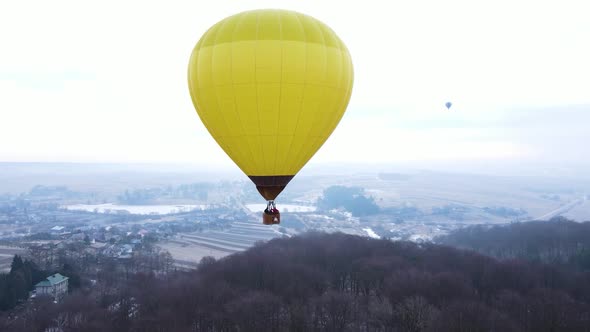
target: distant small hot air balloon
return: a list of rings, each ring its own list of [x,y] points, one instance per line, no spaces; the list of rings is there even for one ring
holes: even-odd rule
[[[445,105],[447,109],[450,109],[452,105],[452,103],[450,102],[446,102]]]

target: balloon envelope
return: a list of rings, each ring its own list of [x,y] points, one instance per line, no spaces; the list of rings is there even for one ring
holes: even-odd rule
[[[451,109],[449,108],[453,105],[452,104],[451,102],[446,102],[448,103],[445,103],[446,108],[449,109]]]
[[[345,45],[329,27],[310,16],[286,10],[253,10],[233,15],[212,26],[197,43],[190,57],[188,74],[189,88],[193,103],[201,120],[214,139],[243,172],[250,177],[263,197],[269,200],[274,199],[323,144],[336,127],[344,113],[351,95],[353,82],[353,69],[350,55]]]

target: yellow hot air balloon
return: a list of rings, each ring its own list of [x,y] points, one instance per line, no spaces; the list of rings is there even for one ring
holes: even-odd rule
[[[353,68],[350,55],[345,45],[329,27],[312,17],[294,11],[268,9],[242,12],[224,19],[211,27],[201,38],[193,49],[190,59],[188,73],[189,88],[193,103],[202,122],[219,145],[246,175],[253,181],[261,195],[270,202],[266,211],[277,213],[272,223],[277,223],[279,216],[274,204],[274,200],[294,176],[309,160],[328,138],[342,118],[351,96],[353,81]]]

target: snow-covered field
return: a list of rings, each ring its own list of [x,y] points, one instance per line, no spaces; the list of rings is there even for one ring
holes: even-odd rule
[[[377,239],[380,239],[380,236],[375,233],[371,228],[363,228],[363,230],[367,233],[369,237]]]
[[[89,205],[85,204],[80,204],[63,206],[61,207],[70,210],[77,210],[102,213],[116,213],[119,211],[126,211],[132,214],[143,214],[141,215],[157,214],[161,215],[166,214],[191,211],[196,209],[203,210],[208,207],[204,205],[118,205],[110,203],[105,204],[93,204]]]
[[[278,204],[277,207],[278,208],[280,212],[312,212],[316,211],[316,207],[314,206],[295,205],[287,204]],[[266,204],[246,204],[246,206],[250,211],[255,212],[262,212],[266,208]]]

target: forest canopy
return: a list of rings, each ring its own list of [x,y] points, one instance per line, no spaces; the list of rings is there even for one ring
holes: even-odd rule
[[[492,227],[480,225],[463,228],[443,237],[437,238],[436,242],[461,248],[474,250],[483,254],[502,259],[518,259],[590,271],[590,222],[581,223],[572,221],[562,217],[556,217],[549,221],[518,222],[506,225],[497,225]]]
[[[502,261],[473,252],[440,245],[389,241],[342,234],[310,233],[290,238],[276,239],[217,261],[212,258],[204,259],[197,270],[162,275],[139,273],[132,276],[114,293],[101,295],[94,290],[87,294],[71,295],[60,305],[41,307],[12,326],[12,331],[19,331],[20,326],[33,326],[39,330],[55,325],[54,317],[78,317],[62,322],[64,330],[95,331],[111,330],[116,331],[354,331],[364,330],[385,331],[587,331],[590,308],[590,273],[557,268],[553,266],[513,260]]]

